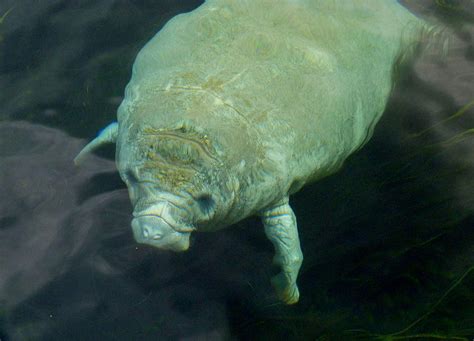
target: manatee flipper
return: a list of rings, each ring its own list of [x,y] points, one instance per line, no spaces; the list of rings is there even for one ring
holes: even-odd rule
[[[117,139],[118,131],[118,122],[113,122],[107,126],[101,131],[99,132],[98,136],[84,147],[80,152],[74,159],[74,164],[78,165],[82,162],[86,155],[104,144],[111,143],[115,143]]]
[[[299,291],[296,282],[297,276],[303,260],[303,255],[300,247],[296,219],[295,215],[288,202],[288,196],[277,203],[261,211],[261,215],[266,235],[270,240],[274,246],[276,252],[273,260],[274,264],[280,266],[282,271],[272,279],[272,283],[279,298],[287,304],[293,304],[298,302],[299,298]]]

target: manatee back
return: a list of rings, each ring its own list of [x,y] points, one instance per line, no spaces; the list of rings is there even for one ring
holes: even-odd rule
[[[141,50],[134,65],[132,80],[128,86],[124,103],[119,112],[119,119],[147,120],[158,126],[172,126],[178,119],[204,126],[211,135],[216,136],[220,144],[234,164],[247,157],[257,166],[258,158],[251,158],[249,154],[272,157],[284,161],[290,178],[315,179],[324,176],[337,169],[347,156],[367,141],[375,124],[383,111],[392,85],[392,69],[396,59],[404,48],[415,40],[423,24],[395,1],[365,0],[281,0],[276,7],[272,0],[209,0],[195,11],[175,17]]]

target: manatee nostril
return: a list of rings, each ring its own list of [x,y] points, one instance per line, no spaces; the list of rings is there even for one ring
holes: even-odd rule
[[[143,224],[141,230],[142,230],[142,234],[145,239],[149,239],[158,240],[163,238],[163,233],[160,231],[154,231],[154,228],[148,224],[144,223],[146,224]]]
[[[148,238],[150,234],[150,229],[146,226],[145,225],[142,229],[142,231],[144,238]]]
[[[161,234],[155,234],[153,237],[154,240],[159,240],[164,236]]]

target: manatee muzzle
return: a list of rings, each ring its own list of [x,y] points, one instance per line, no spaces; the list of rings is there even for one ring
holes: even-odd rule
[[[132,221],[132,228],[135,240],[138,242],[156,247],[160,249],[176,251],[184,251],[189,248],[190,240],[190,232],[186,232],[178,231],[169,224],[166,220],[159,216],[153,215],[141,215],[135,217]]]

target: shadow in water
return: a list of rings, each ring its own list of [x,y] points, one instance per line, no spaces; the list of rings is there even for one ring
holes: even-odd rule
[[[35,339],[61,340],[68,339],[129,339],[138,337],[163,338],[187,337],[193,339],[222,338],[229,334],[225,302],[230,297],[248,296],[246,287],[254,271],[256,246],[245,240],[249,235],[238,230],[228,234],[218,234],[195,241],[192,250],[184,254],[171,254],[139,245],[134,242],[130,227],[131,209],[126,189],[99,184],[96,180],[115,171],[113,162],[93,156],[82,166],[75,168],[72,161],[84,142],[57,130],[24,122],[2,122],[0,126],[0,137],[10,136],[0,140],[0,153],[2,200],[0,208],[0,274],[1,328],[12,340]],[[218,261],[224,253],[229,264]],[[89,191],[91,184],[98,186],[101,190]]]

